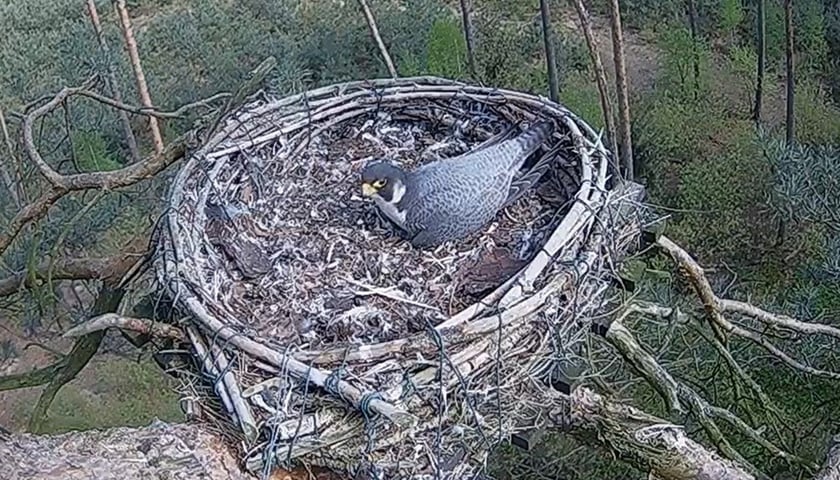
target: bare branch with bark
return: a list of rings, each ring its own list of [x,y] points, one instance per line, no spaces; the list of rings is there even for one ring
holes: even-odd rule
[[[114,0],[114,7],[119,19],[124,38],[126,48],[135,77],[142,106],[152,109],[153,105],[144,74],[141,63],[137,44],[126,5],[125,0]],[[148,120],[154,146],[155,153],[160,156],[164,150],[164,143],[158,122],[156,117],[150,116]]]
[[[122,94],[110,56],[110,52],[102,28],[96,5],[94,0],[86,0],[86,6],[100,49],[105,54],[107,65],[107,81],[111,96],[118,102],[122,102]],[[132,163],[139,161],[141,158],[135,137],[126,111],[118,111],[116,113],[120,121],[125,141],[130,153]]]
[[[559,82],[556,63],[556,57],[553,39],[553,31],[551,23],[550,9],[548,0],[540,0],[540,10],[543,35],[545,58],[549,83],[549,87],[550,99],[556,103],[559,99]]]
[[[394,63],[390,55],[380,34],[373,14],[366,1],[367,0],[357,0],[362,9],[371,34],[375,41],[380,51],[380,53],[385,63],[390,74],[393,78],[397,78],[398,74]]]
[[[605,70],[599,54],[597,45],[592,28],[592,23],[587,10],[582,0],[568,0],[575,9],[579,18],[595,73],[598,88],[604,122],[609,142],[610,148],[615,156],[618,152],[616,134],[614,123],[610,96],[608,90]]]
[[[620,142],[620,155],[623,175],[626,181],[633,181],[634,175],[634,165],[631,132],[631,120],[629,102],[628,82],[625,63],[624,45],[619,0],[610,0],[610,16],[616,80],[616,87],[619,113],[618,124],[618,134]]]
[[[182,157],[186,150],[188,136],[183,136],[175,140],[159,155],[155,155],[117,170],[72,174],[61,174],[48,164],[35,145],[34,133],[36,121],[50,113],[73,96],[84,96],[101,102],[105,97],[90,91],[90,87],[95,83],[95,76],[79,87],[66,87],[45,103],[23,115],[21,124],[24,150],[30,160],[51,185],[38,199],[27,205],[12,219],[4,232],[0,234],[0,256],[4,253],[11,243],[26,225],[39,220],[45,216],[52,205],[70,192],[93,189],[106,189],[110,190],[126,187],[152,177]],[[104,104],[112,106],[121,105],[147,115],[152,114],[135,107],[128,106],[109,98]]]
[[[468,66],[471,75],[474,79],[478,80],[478,70],[475,58],[475,42],[471,17],[471,9],[470,0],[460,0],[460,8],[462,16],[462,24],[467,54]]]
[[[764,349],[775,358],[791,368],[813,375],[833,379],[840,379],[840,372],[830,371],[814,367],[795,359],[774,344],[764,336],[731,321],[723,314],[729,312],[743,315],[762,323],[771,330],[781,329],[801,334],[819,334],[839,338],[840,330],[828,325],[810,322],[804,322],[782,315],[776,315],[742,302],[717,298],[702,268],[687,252],[663,235],[656,244],[670,254],[694,288],[701,300],[709,323],[721,344],[725,346],[729,335],[733,335],[750,341]]]
[[[156,322],[148,319],[131,317],[110,313],[96,316],[64,333],[63,336],[68,338],[79,337],[95,332],[101,331],[110,328],[116,328],[140,333],[155,337],[161,337],[172,338],[178,340],[186,340],[182,330],[172,325],[166,323]]]

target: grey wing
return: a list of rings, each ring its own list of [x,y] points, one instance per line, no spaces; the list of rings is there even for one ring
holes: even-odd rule
[[[492,218],[507,196],[507,182],[501,172],[494,174],[485,171],[477,174],[473,169],[459,168],[452,168],[445,172],[440,171],[433,175],[425,175],[417,179],[417,184],[414,190],[421,193],[412,199],[407,207],[408,215],[406,220],[412,231],[420,233],[425,232],[419,242],[426,238],[430,242],[437,243],[466,234],[479,228]]]

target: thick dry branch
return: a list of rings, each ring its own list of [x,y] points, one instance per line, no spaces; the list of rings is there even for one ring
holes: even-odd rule
[[[70,338],[83,336],[95,332],[105,330],[109,328],[115,328],[137,332],[154,337],[162,337],[171,338],[184,341],[185,337],[182,330],[169,324],[154,321],[147,319],[124,316],[112,313],[108,313],[93,318],[65,332],[62,336]]]
[[[545,58],[547,66],[547,71],[548,75],[550,99],[556,103],[559,98],[559,83],[556,62],[556,56],[554,47],[549,4],[548,0],[540,0],[540,6],[543,35]]]
[[[798,361],[783,351],[761,335],[732,323],[723,316],[724,304],[733,311],[763,322],[774,328],[782,327],[802,333],[822,333],[836,338],[840,333],[835,329],[826,325],[812,324],[769,313],[745,303],[719,299],[715,294],[703,270],[687,252],[663,235],[656,243],[671,255],[694,288],[702,302],[710,323],[719,341],[725,346],[726,333],[749,340],[768,351],[773,356],[792,368],[813,375],[840,380],[840,373],[816,368]]]
[[[478,71],[476,63],[474,50],[475,46],[472,21],[471,20],[471,5],[469,0],[460,0],[460,7],[462,18],[462,23],[467,53],[468,67],[470,70],[470,74],[474,79],[478,80]]]
[[[60,91],[50,100],[39,107],[28,113],[23,116],[22,125],[22,132],[24,148],[28,156],[48,182],[56,187],[63,187],[62,181],[62,175],[52,168],[43,158],[38,151],[35,145],[34,134],[34,124],[36,120],[54,110],[71,96],[89,88],[95,82],[95,78],[90,78],[81,87],[65,87]]]
[[[76,376],[87,364],[96,352],[104,336],[104,331],[99,331],[84,336],[77,339],[71,351],[65,358],[66,364],[50,382],[42,392],[32,412],[28,429],[33,432],[39,432],[47,415],[50,406],[58,392],[65,384],[73,380]],[[94,312],[100,314],[116,310],[124,295],[124,290],[114,289],[107,284],[102,287],[93,308]]]
[[[51,206],[68,193],[74,191],[93,189],[106,189],[110,190],[130,186],[155,175],[182,157],[186,151],[187,137],[180,137],[171,143],[161,155],[156,155],[139,162],[117,170],[102,172],[96,172],[67,175],[60,175],[52,179],[58,182],[34,202],[28,205],[14,217],[7,228],[5,233],[0,234],[0,255],[3,254],[25,225],[43,218]]]
[[[815,480],[840,480],[840,435],[834,435],[831,440],[829,445],[829,449],[827,453],[826,458],[821,469],[814,479]]]
[[[100,258],[89,257],[83,258],[59,258],[55,262],[45,261],[38,265],[33,272],[21,271],[0,280],[0,297],[7,296],[22,289],[31,288],[33,282],[44,282],[49,279],[56,280],[103,280],[107,282],[118,282],[125,274],[145,253],[145,249],[139,244],[146,239],[139,238],[130,245],[124,248],[122,253],[110,257]]]
[[[568,398],[557,393],[546,404],[556,406],[549,416],[558,423],[558,427],[570,432],[578,438],[589,444],[606,449],[623,460],[643,470],[651,473],[652,477],[667,480],[701,479],[712,480],[753,480],[755,477],[730,460],[725,459],[689,438],[681,427],[627,405],[616,403],[587,388],[579,387],[573,391]]]
[[[670,409],[674,410],[673,405],[686,405],[710,437],[726,456],[749,468],[752,473],[758,473],[729,443],[713,419],[719,418],[769,451],[773,455],[811,467],[815,467],[801,458],[783,450],[765,438],[761,434],[732,412],[719,407],[712,406],[693,389],[677,381],[649,354],[641,347],[632,334],[618,321],[614,321],[604,336],[619,352],[638,374],[642,376],[652,387],[664,397]],[[748,383],[753,381],[734,361],[726,349],[715,340],[710,340],[720,347],[721,353],[733,362],[738,374]],[[663,314],[672,315],[667,308],[659,307],[648,313],[654,315]],[[638,308],[631,311],[644,312],[651,309]],[[759,387],[758,393],[769,403]]]
[[[13,374],[0,377],[0,392],[10,390],[33,387],[43,385],[51,381],[60,371],[66,367],[66,359],[62,359],[46,367],[41,368],[23,373]]]
[[[629,102],[628,83],[625,64],[624,44],[620,10],[618,0],[610,0],[610,14],[614,59],[619,116],[618,121],[618,134],[621,147],[620,154],[624,177],[626,180],[633,181],[634,175],[634,163],[632,149],[630,111]]]
[[[668,372],[638,343],[630,332],[618,321],[613,321],[605,334],[605,338],[616,347],[624,358],[662,397],[669,411],[682,413],[683,409],[678,396],[678,384]]]
[[[703,270],[686,251],[662,234],[657,242],[659,246],[668,252],[679,266],[695,290],[701,301],[709,319],[709,323],[718,340],[726,346],[727,341],[724,331],[728,322],[723,316],[718,305],[717,298]]]
[[[806,334],[824,334],[835,338],[840,339],[840,329],[825,324],[804,322],[782,314],[775,314],[762,309],[748,303],[729,299],[719,299],[719,305],[725,312],[735,313],[750,317],[774,328],[779,328]]]

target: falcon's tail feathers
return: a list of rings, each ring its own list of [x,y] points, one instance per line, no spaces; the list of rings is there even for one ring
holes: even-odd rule
[[[544,154],[529,168],[525,172],[513,179],[508,191],[508,196],[501,208],[505,208],[515,202],[524,195],[527,191],[535,186],[553,167],[561,148],[558,146]]]
[[[554,122],[547,120],[541,120],[531,126],[515,139],[520,144],[524,151],[524,156],[529,156],[534,152],[550,137],[554,130]]]

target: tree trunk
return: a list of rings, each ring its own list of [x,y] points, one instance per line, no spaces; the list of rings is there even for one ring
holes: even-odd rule
[[[692,54],[693,78],[693,96],[696,101],[698,99],[699,91],[699,83],[700,71],[697,44],[697,21],[696,0],[688,0],[688,5],[689,23],[692,45],[691,56]]]
[[[554,48],[553,37],[548,0],[540,0],[540,8],[543,34],[545,55],[546,60],[549,85],[549,93],[552,101],[557,102],[559,98],[559,87],[557,70],[556,65],[556,57]]]
[[[618,122],[620,143],[620,156],[625,180],[633,182],[634,174],[634,165],[632,149],[630,110],[629,103],[628,82],[626,73],[623,34],[618,0],[610,0],[610,13],[614,59],[616,76],[616,85],[619,110]]]
[[[95,32],[100,49],[106,58],[107,66],[107,82],[112,98],[119,102],[123,102],[122,97],[107,43],[105,39],[97,9],[94,0],[87,0],[86,3],[88,12],[90,16],[92,25]],[[117,109],[116,113],[122,126],[124,138],[129,151],[132,163],[139,162],[141,158],[134,134],[126,111]]]
[[[753,112],[753,119],[758,127],[761,121],[761,115],[764,77],[766,58],[766,48],[765,44],[766,36],[766,23],[765,0],[758,0],[757,23],[757,60],[756,83],[755,100]]]
[[[126,6],[125,0],[114,0],[115,9],[120,21],[127,50],[135,77],[141,102],[144,107],[153,108],[153,106],[144,74],[141,64],[137,45]],[[148,120],[150,129],[156,154],[160,155],[164,149],[164,144],[158,123],[157,118],[149,115]]]
[[[794,72],[794,39],[792,11],[792,0],[784,0],[785,18],[786,52],[786,142],[788,146],[792,146],[795,141],[795,127],[794,96],[795,81]]]
[[[474,37],[470,11],[471,12],[470,4],[469,0],[460,0],[460,6],[462,17],[463,29],[467,53],[468,67],[470,71],[470,75],[475,79],[478,80],[478,71],[475,59],[474,46]]]
[[[595,41],[590,18],[582,0],[568,0],[575,9],[581,23],[590,56],[596,74],[596,78],[602,110],[605,127],[607,131],[608,143],[613,154],[617,154],[616,136],[609,93],[607,86],[606,75],[597,48],[597,43]]]

